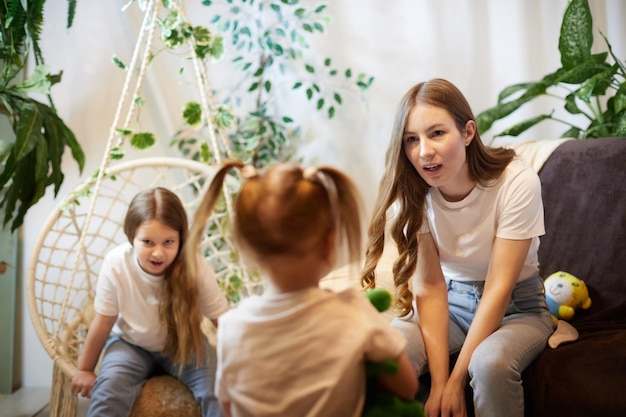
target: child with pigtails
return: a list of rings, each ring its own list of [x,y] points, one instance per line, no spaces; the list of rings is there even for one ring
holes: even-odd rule
[[[185,251],[191,266],[206,223],[221,193],[225,177],[231,169],[239,169],[244,182],[235,204],[233,237],[242,255],[261,269],[265,285],[264,295],[246,298],[236,307],[220,317],[217,338],[218,366],[216,378],[216,394],[226,416],[360,416],[363,409],[365,390],[365,362],[395,359],[399,365],[398,373],[378,377],[382,386],[403,399],[413,399],[417,389],[417,377],[404,352],[405,339],[386,322],[359,290],[348,290],[336,293],[319,288],[319,281],[334,268],[337,247],[345,243],[351,263],[359,260],[361,248],[360,200],[355,186],[345,174],[331,167],[305,168],[292,164],[279,164],[260,171],[239,161],[227,161],[220,167],[195,215]]]

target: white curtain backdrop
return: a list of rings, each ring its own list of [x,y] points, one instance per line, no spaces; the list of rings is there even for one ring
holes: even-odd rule
[[[354,178],[363,193],[367,210],[371,208],[384,164],[383,160],[396,104],[407,89],[417,82],[440,76],[452,81],[465,93],[476,114],[494,105],[498,94],[503,88],[514,83],[537,80],[560,67],[558,48],[559,31],[566,0],[331,0],[326,13],[334,18],[326,33],[313,39],[311,57],[331,57],[338,68],[347,67],[373,75],[375,80],[364,101],[355,95],[347,95],[332,121],[326,120],[300,98],[281,100],[280,105],[288,106],[304,130],[305,141],[299,152],[307,163],[329,164],[345,170]],[[66,29],[67,0],[47,0],[41,45],[45,59],[54,73],[63,69],[63,79],[52,91],[58,113],[75,133],[86,154],[86,166],[81,176],[68,151],[64,161],[65,181],[56,200],[50,191],[28,214],[20,232],[21,312],[20,349],[23,386],[47,386],[51,385],[52,363],[33,330],[25,299],[26,268],[42,225],[59,200],[99,167],[126,74],[111,62],[114,54],[129,63],[142,15],[136,4],[122,12],[123,0],[79,1],[73,28]],[[149,71],[144,90],[146,105],[141,111],[141,129],[155,132],[160,140],[157,146],[146,152],[130,151],[125,158],[173,154],[168,144],[179,123],[182,105],[190,99],[195,87],[181,83],[177,73],[180,61],[159,58]],[[594,22],[595,50],[606,50],[598,29],[609,38],[617,56],[626,59],[626,2],[622,0],[590,0]],[[211,10],[196,0],[185,3],[193,24],[209,26]],[[558,137],[566,128],[547,122],[525,134],[519,140]],[[553,103],[539,102],[519,111],[506,121],[506,125],[553,108]],[[227,59],[210,66],[214,88],[228,82]],[[490,133],[496,132],[501,123],[497,123]],[[284,84],[291,86],[292,79]]]

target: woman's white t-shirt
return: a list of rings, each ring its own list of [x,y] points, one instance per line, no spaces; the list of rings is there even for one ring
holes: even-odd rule
[[[539,177],[532,168],[519,159],[514,159],[503,172],[500,178],[488,186],[477,185],[464,200],[456,202],[446,201],[436,187],[431,187],[426,198],[426,214],[428,222],[423,225],[421,233],[430,231],[438,249],[442,270],[446,280],[469,281],[485,281],[495,238],[518,240],[531,239],[531,245],[517,281],[522,281],[536,275],[538,271],[538,257],[539,237],[545,233],[543,207]]]

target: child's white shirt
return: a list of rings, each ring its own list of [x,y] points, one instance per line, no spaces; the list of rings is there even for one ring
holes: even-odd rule
[[[150,275],[141,269],[133,246],[127,242],[115,248],[106,255],[98,277],[94,307],[97,313],[107,316],[119,316],[110,335],[118,335],[128,342],[149,351],[155,352],[162,351],[165,342],[166,332],[159,319],[159,302],[163,286],[163,276]],[[217,318],[228,309],[228,304],[218,284],[213,270],[202,257],[198,255],[199,274],[198,279],[198,306],[202,315],[213,319]]]
[[[220,316],[217,337],[218,367],[216,377],[216,394],[219,400],[231,402],[232,417],[253,416],[257,417],[284,416],[312,417],[317,416],[361,416],[365,390],[365,360],[380,361],[399,357],[406,343],[404,337],[385,320],[361,291],[352,290],[336,293],[316,288],[291,293],[264,295],[244,299],[237,307]]]

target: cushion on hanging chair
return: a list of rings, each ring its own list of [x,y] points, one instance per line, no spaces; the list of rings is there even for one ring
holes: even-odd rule
[[[189,389],[176,378],[166,375],[159,375],[151,378],[147,380],[143,387],[140,395],[135,402],[133,408],[129,417],[202,417],[200,406]]]

